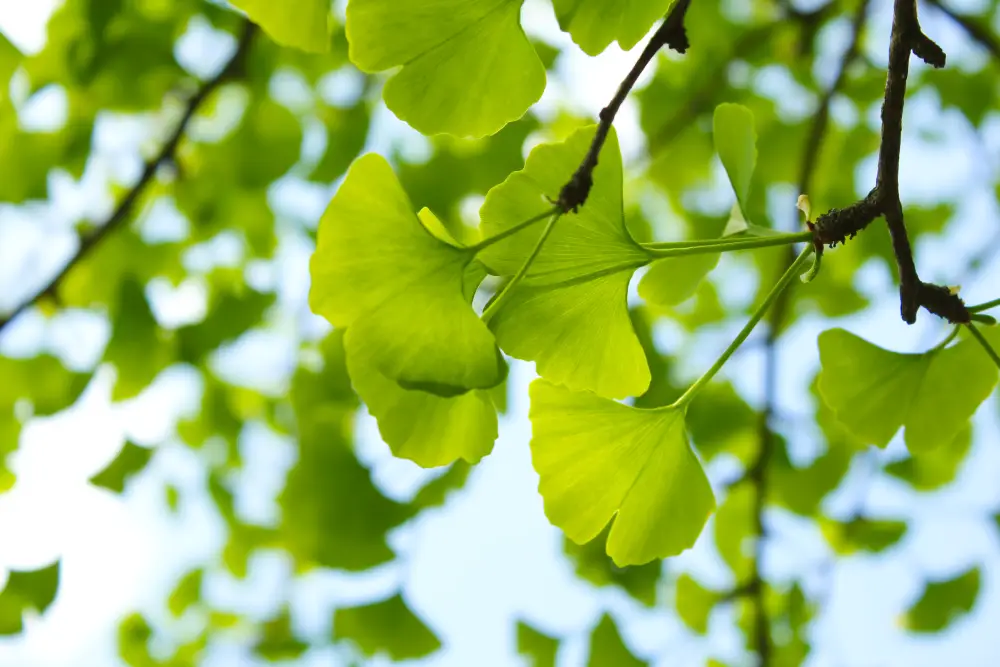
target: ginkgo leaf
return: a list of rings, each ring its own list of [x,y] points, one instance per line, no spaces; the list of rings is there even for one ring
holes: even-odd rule
[[[561,28],[572,36],[573,40],[588,55],[597,56],[613,41],[617,41],[623,50],[629,50],[638,43],[656,21],[665,15],[673,0],[554,0],[553,4]]]
[[[130,442],[126,442],[117,456],[105,469],[91,478],[90,482],[96,486],[106,488],[117,493],[123,492],[126,482],[133,476],[145,468],[151,459],[153,454],[151,449],[138,446]]]
[[[590,641],[588,667],[604,667],[608,666],[623,667],[644,667],[647,663],[635,657],[623,641],[615,623],[611,616],[605,612],[592,632]]]
[[[383,652],[395,661],[407,660],[426,656],[438,650],[441,645],[438,638],[410,608],[399,593],[390,598],[364,606],[337,609],[334,613],[333,624],[333,638],[338,639],[349,639],[360,649],[363,654],[370,657]]]
[[[692,297],[702,281],[718,264],[722,253],[708,253],[704,254],[661,259],[652,263],[638,285],[639,296],[645,301],[655,306],[668,307],[677,305]],[[694,239],[701,240],[720,237],[723,231],[722,220],[705,220],[699,222]]]
[[[676,581],[676,597],[675,604],[681,620],[690,628],[696,632],[703,635],[707,632],[709,619],[714,606],[720,600],[721,596],[718,592],[707,589],[691,576],[683,573]]]
[[[916,454],[953,441],[981,403],[989,396],[997,381],[997,367],[984,362],[982,351],[973,340],[965,340],[951,347],[920,354],[903,354],[882,349],[842,329],[824,331],[818,339],[822,369],[817,383],[822,399],[835,413],[838,419],[852,434],[870,444],[885,447],[902,425],[905,429],[905,440],[908,448]]]
[[[167,603],[168,608],[173,616],[180,616],[189,608],[194,605],[201,599],[204,576],[204,569],[198,567],[184,575],[169,596]]]
[[[936,581],[928,581],[921,596],[907,611],[904,617],[905,626],[913,632],[934,633],[944,629],[955,620],[969,613],[974,607],[979,594],[981,583],[980,567],[973,567],[951,579]]]
[[[625,229],[622,205],[622,163],[616,135],[612,130],[602,151],[590,195],[578,213],[559,219],[522,283],[511,292],[508,302],[488,322],[503,350],[515,357],[536,362],[539,375],[575,389],[589,390],[612,399],[643,394],[651,378],[646,358],[627,312],[627,288],[633,272],[651,259]],[[573,133],[564,143],[539,145],[530,154],[522,171],[516,172],[488,193],[481,211],[483,238],[489,238],[545,210],[547,196],[554,199],[577,167],[590,144],[596,130],[592,126]],[[496,275],[513,276],[533,249],[542,230],[536,224],[484,250],[479,257]]]
[[[377,421],[382,437],[395,456],[410,460],[425,468],[443,466],[462,459],[474,464],[491,452],[498,433],[497,414],[488,390],[473,390],[457,396],[446,397],[418,390],[408,390],[382,375],[357,349],[349,334],[345,339],[348,371],[355,389]]]
[[[716,150],[728,175],[744,218],[746,214],[750,185],[757,159],[756,134],[752,111],[741,105],[729,103],[717,105],[713,118],[713,138]]]
[[[637,409],[585,392],[577,392],[538,379],[531,385],[532,462],[540,477],[539,486],[548,519],[578,545],[592,540],[614,516],[606,551],[619,567],[640,564],[680,553],[693,545],[715,506],[714,495],[700,463],[686,440],[683,411],[675,408]]]
[[[330,0],[284,0],[277,2],[270,0],[232,0],[233,4],[241,9],[277,43],[311,52],[322,53],[328,52],[330,48]]]
[[[529,667],[555,667],[557,653],[559,646],[558,640],[537,630],[523,621],[518,621],[516,625],[517,648],[519,653],[526,657]]]
[[[320,221],[316,251],[310,261],[312,280],[309,298],[312,310],[337,327],[349,327],[345,338],[385,376],[409,388],[429,389],[444,395],[461,394],[469,389],[493,387],[503,380],[507,369],[492,334],[466,301],[463,291],[465,274],[475,254],[442,241],[429,232],[419,220],[387,161],[375,153],[357,159]]]
[[[346,29],[351,61],[363,71],[372,73],[403,66],[385,85],[384,96],[386,104],[398,117],[426,135],[441,133],[480,138],[495,133],[506,124],[519,118],[540,98],[545,87],[545,69],[520,25],[520,0],[352,0],[347,7]]]
[[[907,525],[904,521],[888,520],[875,520],[862,517],[856,517],[847,522],[841,522],[825,518],[819,520],[819,528],[833,549],[840,555],[850,555],[860,550],[872,553],[879,553],[897,544],[906,533]]]
[[[59,587],[60,577],[60,562],[58,561],[44,568],[31,571],[11,571],[5,585],[0,593],[0,635],[9,635],[21,632],[23,625],[23,613],[28,610],[43,612],[54,602]]]
[[[112,335],[105,352],[105,360],[116,366],[116,380],[111,399],[117,401],[128,399],[137,395],[150,384],[157,374],[174,361],[174,347],[162,339],[157,323],[146,298],[141,284],[131,278],[123,281],[120,288],[119,301],[112,325]]]

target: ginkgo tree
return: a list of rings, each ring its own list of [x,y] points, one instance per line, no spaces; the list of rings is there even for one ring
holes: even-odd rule
[[[0,331],[32,313],[88,308],[107,320],[110,335],[97,359],[116,370],[111,401],[135,400],[172,364],[193,369],[201,383],[200,410],[177,425],[177,440],[201,458],[207,492],[229,535],[216,563],[203,562],[179,579],[166,604],[170,623],[139,612],[126,616],[117,633],[121,657],[130,665],[199,664],[215,637],[252,637],[247,650],[268,661],[296,659],[320,640],[302,638],[290,594],[263,620],[220,609],[202,589],[220,570],[245,579],[257,553],[282,550],[301,577],[325,570],[364,572],[402,561],[387,533],[448,502],[476,465],[488,466],[508,407],[511,364],[529,362],[537,376],[526,390],[530,456],[545,517],[565,538],[565,552],[583,580],[623,590],[641,606],[656,606],[665,568],[678,618],[695,634],[708,634],[717,610],[736,603],[735,622],[762,665],[802,664],[819,603],[799,584],[768,580],[763,564],[767,512],[775,508],[812,520],[836,557],[887,552],[904,539],[906,522],[868,514],[864,504],[836,519],[823,505],[857,466],[902,442],[906,451],[880,471],[926,493],[952,483],[971,446],[973,416],[995,391],[1000,365],[996,293],[971,306],[963,289],[921,279],[921,238],[941,229],[939,212],[912,205],[900,185],[906,89],[928,89],[978,127],[987,121],[986,87],[995,88],[1000,46],[983,21],[931,1],[998,62],[956,70],[920,22],[914,2],[893,0],[884,68],[864,52],[874,13],[866,0],[802,9],[795,3],[752,2],[742,16],[703,0],[545,0],[540,3],[571,46],[553,47],[523,25],[525,0],[348,0],[333,9],[329,0],[232,0],[232,6],[185,0],[171,8],[68,0],[52,19],[46,48],[27,57],[0,33],[1,157],[31,156],[0,188],[0,200],[16,205],[48,194],[45,176],[53,165],[81,179],[98,113],[174,109],[156,150],[103,223],[79,225],[76,252],[64,267],[0,315]],[[293,334],[300,357],[279,391],[256,390],[227,379],[215,361],[232,342],[273,325],[283,301],[259,276],[286,240],[274,186],[287,178],[323,187],[324,207],[303,221],[310,237],[308,309],[326,323],[320,335]],[[862,312],[867,302],[853,278],[869,260],[887,268],[899,289],[899,328],[934,317],[949,329],[918,352],[882,348],[838,322],[819,333],[809,426],[824,444],[810,463],[794,457],[776,391],[782,335],[806,313],[835,317]],[[402,583],[367,603],[337,607],[324,640],[344,647],[349,665],[379,655],[398,662],[436,653],[444,642],[415,610]],[[27,357],[0,356],[0,454],[16,451],[23,424],[73,405],[93,375],[40,351]],[[562,53],[598,57],[613,45],[635,52],[635,63],[597,118],[539,110]],[[243,441],[249,423],[261,423],[293,444],[298,457],[275,500],[282,516],[270,524],[244,516],[234,480],[245,469]],[[948,578],[932,577],[901,618],[909,632],[938,632],[973,609],[982,585],[979,564]],[[393,456],[441,473],[406,501],[383,493],[356,452],[354,419],[363,405]],[[0,635],[22,633],[25,615],[51,606],[61,581],[59,561],[33,570],[13,569],[0,596]],[[230,58],[213,76],[183,76],[174,54],[175,39],[200,19],[236,39]],[[148,444],[127,441],[102,469],[88,472],[88,485],[123,495],[158,459]],[[65,130],[42,135],[18,126],[25,105],[5,97],[62,85],[69,110]],[[205,286],[205,314],[191,322],[169,325],[152,287],[193,277]],[[589,631],[589,666],[640,664],[614,618],[605,612]],[[365,148],[378,104],[424,139],[428,155]],[[727,584],[672,570],[674,557],[708,540],[727,569]],[[656,340],[664,322],[711,349],[690,378]],[[554,665],[563,639],[519,620],[516,647],[537,665]],[[763,399],[749,399],[727,372],[753,345],[764,348]],[[646,161],[625,160],[615,121],[627,101],[638,106]],[[241,266],[197,269],[196,252],[232,230],[239,235]],[[139,223],[163,202],[190,224],[175,240],[155,241]],[[735,268],[755,278],[747,304],[722,299],[720,284]],[[162,651],[152,638],[182,618],[194,629]],[[816,108],[794,120],[784,104],[798,86]],[[874,181],[856,185],[852,168],[874,155]],[[761,92],[773,67],[788,75],[781,95]],[[818,36],[839,30],[847,37],[838,59]],[[0,490],[17,486],[16,470],[0,458]],[[307,94],[283,103],[277,91],[291,79]],[[825,58],[838,61],[832,79],[810,69]],[[186,501],[169,485],[163,493],[172,512]],[[140,58],[125,55],[140,36],[152,40]],[[349,76],[360,88],[348,102],[338,89]],[[723,480],[716,469],[735,462],[739,473]],[[318,126],[325,146],[305,152]],[[877,124],[854,120],[877,107]],[[706,194],[717,172],[726,182]]]

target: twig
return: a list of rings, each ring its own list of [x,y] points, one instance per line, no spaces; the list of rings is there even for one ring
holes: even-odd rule
[[[749,581],[741,588],[754,605],[754,642],[761,667],[765,667],[772,662],[771,624],[766,605],[766,585],[760,572],[767,535],[763,519],[768,491],[768,471],[775,448],[775,435],[770,423],[777,409],[779,373],[778,342],[789,305],[790,289],[780,296],[771,312],[765,345],[764,402],[759,424],[759,447],[757,456],[747,471],[746,479],[755,489],[753,511],[756,540]],[[853,17],[851,39],[841,59],[836,76],[821,98],[803,150],[798,183],[800,193],[808,193],[818,161],[821,146],[828,129],[830,109],[833,98],[846,82],[847,72],[858,56],[862,33],[867,16],[868,0],[862,0]],[[794,260],[794,253],[790,247],[784,263],[789,264]],[[818,243],[815,250],[820,253],[824,245]]]
[[[599,123],[595,136],[587,153],[579,167],[561,191],[557,203],[564,213],[575,211],[585,203],[593,184],[593,172],[597,165],[600,152],[607,137],[617,113],[640,76],[659,50],[665,46],[681,54],[685,53],[689,45],[684,24],[684,18],[692,0],[676,0],[661,24],[641,53],[637,61],[620,85],[611,102],[599,113]]]
[[[100,242],[127,221],[136,203],[154,179],[160,167],[171,161],[192,118],[209,96],[223,83],[233,77],[238,76],[243,65],[255,32],[255,26],[250,22],[245,20],[238,44],[233,56],[216,76],[202,84],[189,101],[179,122],[156,156],[147,162],[139,179],[126,194],[106,221],[92,230],[81,234],[77,251],[56,275],[42,288],[19,304],[5,316],[0,317],[0,331],[30,307],[42,299],[55,296],[62,281]]]
[[[968,15],[957,13],[939,0],[928,0],[929,4],[938,8],[965,31],[971,39],[977,42],[984,48],[996,59],[1000,62],[1000,40],[986,27],[977,19]]]
[[[914,0],[895,0],[891,32],[886,84],[882,109],[882,125],[876,185],[866,197],[843,210],[834,209],[817,219],[814,225],[817,244],[834,245],[847,239],[865,228],[879,216],[884,217],[888,226],[900,276],[900,310],[902,319],[909,324],[915,323],[917,311],[921,307],[953,323],[967,323],[970,315],[962,300],[945,287],[924,283],[919,279],[905,225],[898,183],[902,131],[902,120],[910,53],[915,54],[933,67],[943,67],[946,59],[943,50],[921,31]]]

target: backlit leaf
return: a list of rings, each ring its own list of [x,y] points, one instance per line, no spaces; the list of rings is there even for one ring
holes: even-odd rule
[[[613,665],[617,667],[644,667],[647,663],[635,657],[624,643],[614,621],[606,612],[592,632],[590,641],[589,656],[587,667],[605,667]]]
[[[824,400],[842,422],[856,437],[884,448],[901,426],[905,427],[905,441],[911,452],[920,453],[951,442],[968,421],[978,407],[990,394],[997,381],[997,367],[984,362],[982,351],[974,341],[966,340],[946,349],[919,354],[904,354],[885,350],[841,329],[833,329],[821,333],[819,343],[822,370],[819,377],[819,390]]]
[[[586,392],[574,392],[541,379],[531,384],[532,462],[540,477],[539,488],[549,520],[579,545],[594,539],[614,516],[606,551],[618,566],[634,565],[677,554],[693,545],[715,505],[712,489],[699,462],[686,439],[683,411],[669,408],[646,410],[633,408]]]
[[[747,215],[747,205],[751,181],[757,160],[756,135],[753,112],[741,105],[726,103],[716,107],[713,118],[713,138],[716,150],[728,175],[744,217]]]
[[[278,615],[262,624],[260,635],[253,646],[253,652],[269,661],[292,660],[298,657],[308,648],[308,644],[299,639],[294,635],[291,625],[289,610],[285,607]]]
[[[360,649],[363,654],[370,657],[379,654],[387,654],[393,661],[407,660],[426,656],[438,650],[442,646],[437,637],[411,609],[399,593],[392,597],[364,606],[337,609],[334,613],[333,624],[333,638],[338,639],[348,639]]]
[[[329,19],[330,13],[330,0],[283,0],[277,3],[270,0],[232,0],[234,5],[244,10],[254,22],[261,26],[268,35],[278,43],[312,52],[322,53],[329,51],[330,41]]]
[[[96,486],[102,487],[121,494],[127,481],[136,474],[143,470],[153,456],[152,449],[138,446],[130,442],[126,442],[114,460],[102,471],[91,478],[90,482]]]
[[[559,641],[537,630],[523,621],[517,621],[517,644],[518,652],[527,659],[528,667],[554,667],[559,646]]]
[[[974,567],[950,579],[927,582],[920,598],[907,610],[904,620],[906,626],[911,632],[934,633],[943,630],[956,620],[972,611],[978,597],[981,585],[981,573],[979,567]]]
[[[643,394],[651,380],[645,356],[630,320],[627,305],[628,284],[635,269],[649,261],[648,255],[626,232],[622,210],[622,163],[616,135],[611,131],[594,174],[594,187],[580,212],[560,218],[524,280],[489,323],[503,350],[515,357],[536,362],[539,375],[549,380],[612,398]],[[544,197],[556,198],[586,152],[594,135],[593,126],[575,132],[565,143],[540,145],[530,153],[524,168],[490,191],[481,210],[483,237],[488,238],[538,214],[550,206]],[[536,224],[485,250],[479,258],[498,276],[514,275],[533,248],[543,228]]]
[[[564,540],[564,550],[569,559],[574,563],[576,575],[598,586],[616,585],[631,596],[648,607],[653,607],[656,601],[657,586],[662,568],[662,561],[656,560],[649,563],[624,567],[618,567],[606,553],[607,538],[611,528],[609,523],[597,537],[585,544],[579,545],[568,539]]]
[[[902,521],[869,519],[861,517],[856,517],[847,522],[841,522],[829,519],[820,519],[820,529],[833,549],[840,555],[850,555],[860,550],[872,553],[879,553],[897,544],[906,532],[907,524]]]
[[[385,104],[400,118],[424,134],[446,133],[461,136],[481,137],[495,133],[507,123],[518,119],[541,95],[545,86],[545,69],[520,25],[520,11],[523,0],[359,0],[352,0],[348,5],[346,26],[351,61],[365,72],[378,72],[398,66],[403,66],[387,83],[384,92]]]
[[[23,616],[26,611],[32,610],[42,614],[56,598],[60,579],[60,562],[57,561],[49,566],[38,570],[26,571],[11,571],[5,585],[0,593],[0,635],[11,635],[22,632]]]
[[[599,54],[613,41],[617,41],[623,50],[628,50],[635,46],[649,30],[655,21],[667,13],[672,0],[636,0],[621,2],[614,0],[554,0],[553,4],[561,28],[572,36],[574,42],[580,46],[585,53],[592,56]]]
[[[676,598],[675,603],[678,614],[684,623],[690,628],[696,632],[703,635],[707,633],[709,617],[715,605],[720,599],[719,594],[704,587],[696,580],[688,574],[683,574],[676,580]]]
[[[317,248],[310,263],[312,277],[310,308],[338,327],[348,327],[346,341],[385,376],[410,388],[430,389],[442,395],[455,395],[470,389],[495,387],[505,376],[506,368],[492,335],[466,301],[463,292],[464,273],[474,254],[437,239],[422,225],[386,160],[377,154],[368,154],[355,162],[319,224]]]

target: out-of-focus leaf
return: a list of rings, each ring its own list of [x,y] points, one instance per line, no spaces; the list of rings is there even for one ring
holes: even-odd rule
[[[921,596],[907,611],[904,618],[905,627],[912,632],[923,633],[933,633],[941,631],[960,618],[971,612],[979,595],[981,584],[981,573],[979,567],[974,567],[950,579],[938,581],[928,581]]]
[[[906,458],[889,464],[884,468],[887,473],[906,482],[916,490],[925,492],[935,490],[953,482],[971,447],[972,441],[972,429],[970,424],[959,432],[951,443],[924,453],[911,454]]]
[[[849,555],[859,551],[879,553],[895,545],[905,534],[908,525],[903,521],[879,520],[857,517],[845,523],[830,519],[820,519],[820,529],[833,549],[840,555]]]
[[[751,566],[751,554],[748,550],[748,542],[754,533],[754,519],[753,512],[754,490],[751,485],[741,484],[731,488],[714,516],[714,535],[717,549],[724,562],[729,566],[733,573],[736,581],[743,582],[749,577]]]
[[[129,615],[119,623],[117,641],[119,654],[123,661],[131,667],[154,667],[156,661],[152,658],[148,645],[153,633],[148,621],[139,613],[134,613]]]
[[[587,667],[644,667],[647,663],[635,657],[623,641],[616,625],[612,617],[605,612],[591,634],[589,656]]]
[[[189,608],[198,602],[201,598],[204,575],[204,569],[199,568],[191,571],[184,575],[171,593],[167,602],[168,608],[174,616],[180,616]]]
[[[559,640],[549,636],[539,631],[528,624],[519,620],[517,624],[517,644],[518,652],[527,659],[528,667],[554,667],[559,646]]]
[[[152,381],[173,359],[173,346],[164,337],[146,299],[142,285],[131,278],[121,282],[119,299],[112,323],[112,335],[105,352],[105,360],[113,364],[117,372],[117,379],[112,392],[112,399],[118,401],[134,397],[149,385]]]
[[[577,575],[598,586],[614,585],[620,587],[631,596],[645,605],[651,607],[655,605],[658,582],[662,567],[662,561],[657,560],[641,565],[618,567],[606,552],[606,543],[612,524],[608,524],[596,538],[580,546],[568,539],[564,540],[564,551],[574,564]]]
[[[283,608],[278,615],[262,624],[259,636],[252,649],[254,653],[270,661],[293,660],[297,658],[307,649],[309,645],[296,637],[292,629],[290,614],[288,608]]]
[[[696,632],[703,635],[707,632],[709,617],[715,605],[720,600],[720,594],[704,587],[696,580],[688,574],[683,574],[676,580],[676,596],[675,603],[678,614],[684,623],[690,628]]]
[[[153,456],[153,452],[149,448],[137,446],[131,442],[126,442],[116,457],[104,470],[90,478],[90,482],[96,486],[102,487],[117,493],[122,493],[127,481],[144,469]]]
[[[337,609],[334,613],[333,624],[333,639],[347,639],[357,646],[363,654],[369,657],[384,653],[396,661],[413,659],[428,655],[438,650],[441,646],[439,639],[410,608],[399,593],[392,597],[364,606]]]
[[[22,632],[24,612],[31,610],[42,614],[56,598],[60,580],[60,561],[56,562],[47,567],[30,571],[11,571],[4,587],[0,593],[0,635],[11,635]]]
[[[330,50],[330,3],[325,0],[284,0],[278,3],[267,0],[233,0],[233,4],[242,9],[273,39],[280,44],[322,54]]]

